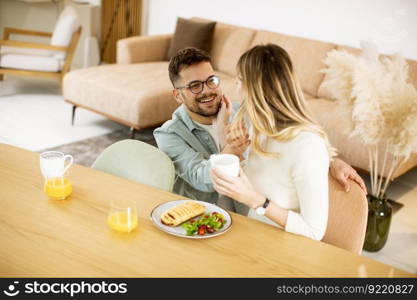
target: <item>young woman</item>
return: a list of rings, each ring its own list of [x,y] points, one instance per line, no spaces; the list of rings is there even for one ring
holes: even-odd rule
[[[328,214],[328,178],[329,162],[334,153],[325,133],[309,114],[289,56],[285,50],[273,44],[255,46],[242,55],[237,65],[240,90],[244,100],[232,124],[233,129],[238,133],[242,121],[246,121],[251,133],[251,142],[249,154],[244,170],[240,171],[239,177],[230,177],[214,169],[211,172],[214,188],[221,194],[234,199],[250,207],[249,216],[281,227],[287,231],[321,241],[326,229]]]

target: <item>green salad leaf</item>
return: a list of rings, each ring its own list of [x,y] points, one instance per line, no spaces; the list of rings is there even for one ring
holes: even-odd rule
[[[207,233],[212,233],[221,229],[226,222],[224,216],[216,212],[209,214],[205,214],[197,219],[194,219],[182,224],[182,228],[186,229],[186,235],[190,236],[198,234],[200,235],[204,235]]]

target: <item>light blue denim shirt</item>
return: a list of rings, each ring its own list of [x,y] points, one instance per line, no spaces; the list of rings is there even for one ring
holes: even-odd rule
[[[157,143],[158,147],[168,155],[174,163],[176,172],[176,179],[174,187],[174,193],[180,194],[192,199],[204,201],[212,203],[217,203],[218,197],[218,193],[214,190],[210,176],[210,163],[209,161],[210,155],[219,153],[216,143],[210,133],[192,121],[182,104],[172,115],[172,119],[167,121],[160,127],[154,130],[154,136]]]

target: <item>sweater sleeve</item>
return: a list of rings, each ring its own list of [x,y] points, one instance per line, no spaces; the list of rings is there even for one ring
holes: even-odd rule
[[[289,211],[285,231],[301,235],[320,241],[323,237],[327,226],[328,212],[328,180],[329,158],[328,152],[324,141],[318,134],[308,133],[294,145],[294,163],[291,169],[291,177],[295,186],[300,208],[300,212]]]

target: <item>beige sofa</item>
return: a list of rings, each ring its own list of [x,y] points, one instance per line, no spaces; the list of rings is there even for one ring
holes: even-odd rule
[[[101,66],[73,71],[65,75],[63,87],[64,98],[76,107],[80,106],[104,115],[111,119],[137,130],[158,125],[171,118],[172,112],[178,107],[172,96],[172,87],[169,81],[167,53],[172,35],[130,37],[117,42],[117,64]],[[325,75],[319,71],[325,67],[323,61],[328,51],[335,49],[343,49],[354,52],[359,50],[339,45],[296,37],[273,32],[263,31],[220,23],[216,23],[211,52],[214,68],[221,77],[223,91],[233,100],[239,100],[235,92],[234,78],[236,62],[243,52],[255,45],[266,43],[276,43],[288,51],[292,59],[304,93],[313,114],[326,130],[332,143],[347,162],[359,169],[368,170],[368,161],[366,151],[358,139],[349,137],[344,131],[347,125],[334,113],[335,105],[326,91],[320,87]],[[417,154],[414,154],[396,173],[395,178],[417,165]],[[409,60],[411,82],[417,86],[417,62]]]

